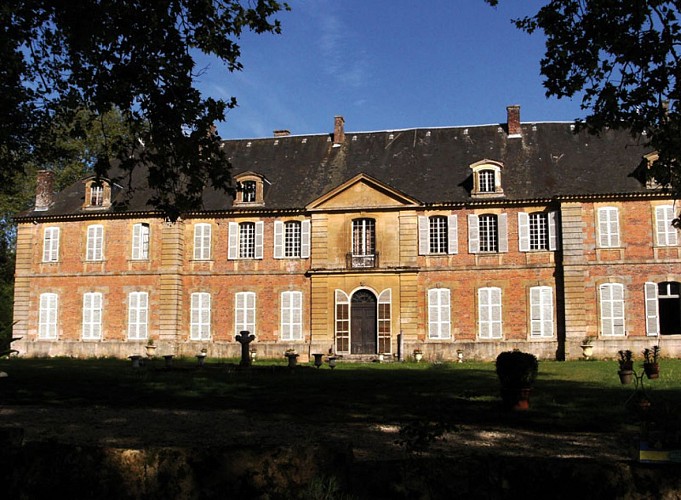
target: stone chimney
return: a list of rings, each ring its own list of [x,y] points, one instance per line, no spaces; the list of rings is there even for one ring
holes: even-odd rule
[[[273,131],[274,137],[283,137],[288,136],[292,133],[289,130],[285,129],[281,129],[279,130],[275,130]]]
[[[521,132],[520,117],[520,105],[512,105],[507,107],[507,118],[508,138],[518,138],[522,136]]]
[[[335,148],[343,144],[345,139],[344,130],[344,118],[341,116],[335,116],[334,122],[334,126],[333,141]]]
[[[43,170],[39,170],[37,173],[36,194],[34,211],[43,211],[48,210],[53,203],[54,199],[54,183],[55,175],[53,171]]]

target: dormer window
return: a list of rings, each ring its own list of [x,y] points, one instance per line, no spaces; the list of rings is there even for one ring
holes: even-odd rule
[[[83,207],[87,209],[95,209],[108,208],[111,204],[111,186],[109,182],[105,180],[91,178],[85,181],[85,196]]]
[[[263,176],[252,172],[245,172],[234,176],[236,184],[236,194],[234,200],[234,205],[256,205],[260,206],[264,205],[264,196],[266,188],[269,183]]]
[[[490,197],[503,196],[503,191],[501,181],[502,163],[490,160],[483,160],[469,166],[473,171],[473,188],[471,194],[474,197]]]

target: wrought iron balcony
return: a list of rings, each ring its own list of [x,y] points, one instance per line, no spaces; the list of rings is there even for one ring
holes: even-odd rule
[[[346,267],[354,269],[362,269],[375,268],[379,266],[379,255],[377,251],[376,253],[369,255],[355,255],[351,253],[346,254]]]

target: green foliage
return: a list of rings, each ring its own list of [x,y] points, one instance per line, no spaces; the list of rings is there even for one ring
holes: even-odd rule
[[[564,97],[581,96],[583,109],[590,113],[579,125],[594,133],[601,133],[610,128],[624,128],[630,130],[632,135],[658,152],[659,158],[650,171],[657,182],[672,189],[676,195],[681,194],[681,109],[679,101],[681,90],[677,77],[681,72],[681,18],[678,1],[647,1],[615,2],[611,0],[548,0],[534,15],[514,20],[517,27],[529,33],[542,30],[546,37],[546,52],[540,64],[547,96]],[[492,5],[497,5],[498,0],[485,0]]]
[[[501,352],[496,359],[496,373],[503,387],[514,388],[524,388],[532,386],[536,378],[538,371],[538,360],[533,354],[527,353],[517,350]]]

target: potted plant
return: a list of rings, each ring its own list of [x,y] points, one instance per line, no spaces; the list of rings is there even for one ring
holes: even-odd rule
[[[582,341],[581,345],[583,357],[587,360],[589,360],[593,354],[593,348],[594,336],[586,336]]]
[[[296,350],[291,348],[292,349],[287,349],[284,354],[288,361],[288,366],[291,367],[295,367],[297,364],[298,352],[297,354]]]
[[[421,349],[415,349],[413,352],[414,357],[417,363],[421,361],[423,356],[423,353]]]
[[[643,366],[646,376],[650,379],[654,379],[659,378],[659,361],[660,347],[654,345],[652,349],[646,348],[643,352],[644,358],[644,362]]]
[[[634,375],[633,366],[633,354],[631,350],[619,350],[618,353],[618,357],[619,369],[618,373],[620,380],[622,384],[630,384],[633,380]]]
[[[154,345],[154,340],[151,338],[149,338],[145,347],[146,347],[146,353],[149,358],[153,357],[157,346]]]
[[[503,352],[497,356],[496,363],[496,372],[501,384],[501,393],[503,406],[508,409],[521,410],[525,410],[529,408],[529,396],[538,372],[538,360],[533,354],[522,352],[517,350]]]

